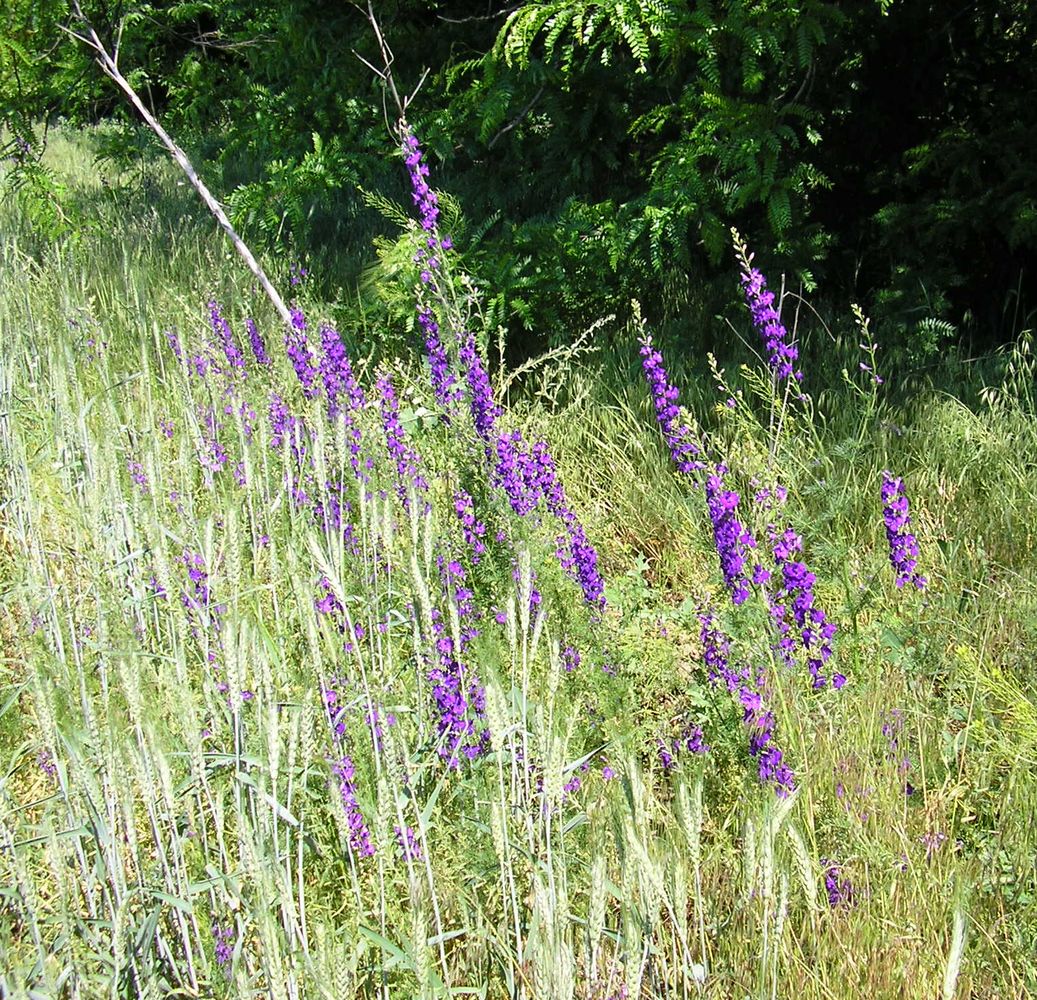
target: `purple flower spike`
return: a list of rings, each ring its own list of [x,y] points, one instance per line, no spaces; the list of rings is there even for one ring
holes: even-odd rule
[[[230,971],[228,967],[233,956],[235,935],[232,927],[222,927],[215,923],[212,928],[214,947],[214,955],[218,965],[229,975]]]
[[[699,613],[700,632],[709,679],[714,685],[725,684],[729,692],[736,694],[743,711],[743,722],[750,730],[749,747],[751,755],[757,759],[760,781],[773,784],[778,797],[785,797],[796,787],[793,771],[784,761],[782,751],[773,743],[774,716],[766,707],[761,689],[764,678],[746,666],[736,668],[730,662],[731,639],[721,629],[709,611]]]
[[[409,506],[408,487],[412,484],[418,493],[427,493],[428,485],[421,473],[419,456],[407,443],[399,416],[399,406],[393,385],[388,376],[383,374],[375,383],[380,399],[380,409],[387,449],[397,471],[397,491],[405,508]]]
[[[431,380],[435,397],[449,418],[453,413],[455,404],[462,392],[450,367],[445,347],[439,337],[439,327],[435,320],[432,311],[426,308],[420,308],[418,314],[419,323],[425,334],[425,345],[430,368]]]
[[[745,571],[748,550],[757,547],[754,539],[737,518],[736,511],[740,498],[738,493],[725,489],[723,477],[727,470],[720,464],[715,472],[707,477],[706,486],[707,505],[713,528],[715,543],[725,582],[736,605],[741,604],[748,598],[750,580]],[[752,566],[752,583],[762,584],[770,575],[760,566]]]
[[[250,317],[245,319],[244,324],[249,337],[250,344],[256,361],[259,365],[268,366],[271,364],[271,360],[266,350],[265,344],[254,320]]]
[[[495,423],[501,412],[494,400],[491,386],[485,366],[477,348],[474,336],[471,332],[463,332],[459,338],[459,358],[468,385],[470,397],[470,407],[475,428],[480,438],[488,443]]]
[[[915,572],[919,550],[916,537],[911,531],[909,504],[902,478],[894,477],[890,471],[884,471],[881,492],[884,522],[890,550],[889,554],[890,562],[896,574],[896,587],[901,588],[909,581],[919,589],[924,589],[928,580]]]
[[[361,857],[372,856],[374,851],[369,832],[356,796],[356,778],[355,767],[352,760],[348,755],[344,755],[332,768],[333,775],[338,779],[340,795],[349,831],[349,845],[351,850]]]
[[[751,257],[744,260],[741,281],[753,323],[766,344],[768,365],[780,379],[794,378],[797,382],[802,380],[802,372],[794,368],[798,355],[798,348],[795,343],[790,341],[788,332],[780,319],[780,315],[773,305],[775,298],[774,293],[767,290],[765,277],[759,270],[748,266]]]
[[[802,539],[790,527],[780,534],[772,527],[771,532],[775,562],[780,574],[779,586],[772,598],[770,610],[780,632],[779,651],[785,662],[791,664],[794,646],[789,619],[789,609],[800,634],[803,647],[807,653],[808,665],[815,689],[827,686],[828,679],[822,671],[833,652],[831,642],[837,630],[835,625],[827,621],[825,613],[816,603],[813,587],[816,579],[804,562],[794,559],[795,555],[802,551]],[[840,689],[845,682],[845,677],[837,672],[831,679],[833,686]]]
[[[318,369],[314,363],[313,354],[309,348],[306,333],[307,325],[303,312],[297,308],[291,308],[292,322],[285,339],[287,352],[307,399],[314,399],[320,392],[320,386],[317,382]]]
[[[825,884],[829,902],[830,908],[849,907],[853,904],[854,891],[851,880],[842,878],[843,867],[837,863],[827,858],[821,858],[821,864],[825,874]]]
[[[409,132],[404,136],[403,151],[412,187],[412,197],[420,212],[422,228],[429,234],[436,234],[439,211],[437,196],[427,183],[429,168],[423,161],[423,155],[418,139]]]
[[[245,360],[235,341],[229,324],[222,314],[219,304],[215,301],[210,301],[208,305],[212,328],[230,366],[231,375],[238,373],[245,377]]]
[[[704,463],[694,456],[701,455],[701,449],[691,438],[691,430],[681,421],[678,401],[679,390],[669,382],[662,356],[653,346],[651,336],[645,336],[641,341],[642,366],[649,386],[659,425],[662,430],[672,458],[680,472],[688,474],[704,468]]]

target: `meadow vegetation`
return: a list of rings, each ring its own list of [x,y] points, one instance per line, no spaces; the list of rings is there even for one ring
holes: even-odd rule
[[[1037,994],[1037,707],[1031,667],[1037,647],[1037,421],[1030,333],[975,365],[948,358],[926,373],[889,370],[862,314],[817,315],[794,294],[767,299],[763,278],[731,248],[731,301],[749,293],[741,324],[716,332],[724,356],[675,356],[641,319],[571,331],[561,348],[512,370],[482,290],[466,274],[462,230],[444,223],[415,143],[395,153],[418,194],[372,278],[414,311],[397,329],[374,329],[348,303],[323,299],[296,259],[266,259],[295,314],[288,334],[171,168],[99,172],[83,136],[57,135],[46,155],[89,227],[48,243],[10,201],[0,215],[0,985],[9,997],[505,997],[604,1000],[693,997],[1020,997]]]

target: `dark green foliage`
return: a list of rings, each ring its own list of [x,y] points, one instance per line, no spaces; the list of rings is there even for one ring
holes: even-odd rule
[[[638,297],[650,322],[696,352],[727,335],[708,320],[735,303],[727,250],[730,225],[745,231],[768,272],[808,289],[819,282],[840,306],[857,299],[874,314],[877,334],[911,363],[926,359],[957,339],[1007,340],[1026,324],[1034,299],[1027,263],[1037,243],[1037,180],[1034,173],[1037,10],[1019,0],[952,8],[920,0],[842,5],[822,0],[728,0],[535,0],[517,5],[400,0],[375,6],[395,58],[393,73],[402,94],[423,83],[407,114],[429,150],[435,187],[454,196],[481,241],[468,265],[490,296],[489,325],[507,328],[509,349],[520,357],[574,336],[583,327]],[[360,8],[333,0],[129,0],[84,5],[101,36],[119,47],[121,66],[192,154],[252,241],[291,245],[332,295],[355,295],[377,236],[392,238],[395,227],[360,194],[360,187],[406,206],[403,169],[391,153],[395,107],[386,107],[381,84],[362,59],[379,64],[374,36]],[[117,94],[59,25],[70,22],[65,2],[10,0],[0,20],[0,112],[9,140],[32,120],[126,115]],[[44,227],[61,194],[22,170]],[[107,156],[136,156],[136,142],[109,144]],[[366,302],[372,322],[390,318],[378,300]]]

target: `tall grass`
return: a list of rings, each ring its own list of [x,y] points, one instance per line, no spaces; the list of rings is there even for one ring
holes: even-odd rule
[[[1017,357],[982,406],[929,390],[904,413],[867,388],[805,382],[816,403],[788,410],[776,435],[767,378],[692,358],[696,421],[748,493],[776,469],[789,495],[784,515],[803,537],[820,604],[839,626],[833,663],[849,678],[842,690],[814,690],[802,672],[773,664],[763,603],[729,604],[701,489],[672,473],[645,388],[612,374],[630,360],[560,354],[538,368],[539,397],[512,400],[497,429],[549,444],[570,508],[596,547],[607,603],[599,610],[555,558],[559,521],[545,504],[520,517],[463,405],[447,424],[419,358],[375,359],[360,341],[346,345],[368,402],[331,421],[323,397],[307,399],[290,366],[279,331],[204,225],[124,207],[112,196],[77,243],[40,248],[16,214],[0,216],[0,424],[3,695],[0,699],[0,985],[8,996],[528,997],[1025,996],[1037,991],[1035,840],[1037,719],[1031,675],[1036,623],[1037,425]],[[770,709],[797,788],[784,798],[758,778],[739,704],[706,677],[698,613],[709,604],[732,639],[732,657],[768,663]],[[888,560],[879,490],[886,467],[907,480],[926,590],[897,589]],[[242,377],[222,353],[204,303],[218,299],[248,362]],[[458,662],[465,705],[453,731],[440,722],[444,685],[430,674]],[[380,378],[395,386],[406,460],[389,459]],[[681,754],[667,771],[657,751],[698,726],[710,752]],[[254,364],[242,321],[253,313],[274,363]],[[296,288],[314,348],[323,304]],[[451,305],[478,330],[471,292],[459,278]],[[273,392],[297,420],[286,430],[268,419]],[[84,188],[88,169],[69,146],[69,187]],[[454,512],[462,488],[482,533]],[[615,343],[637,358],[636,329]],[[176,205],[175,180],[158,175],[160,187]]]

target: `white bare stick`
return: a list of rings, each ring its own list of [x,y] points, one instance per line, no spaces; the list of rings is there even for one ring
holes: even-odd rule
[[[287,306],[248,247],[237,233],[223,209],[199,176],[184,151],[175,143],[157,120],[144,105],[135,91],[119,70],[116,61],[109,53],[92,26],[83,15],[78,2],[73,2],[74,11],[84,27],[85,34],[70,32],[73,36],[93,50],[102,70],[124,93],[148,126],[158,137],[182,170],[250,270],[255,276],[269,299],[285,323],[291,325],[291,314]]]

